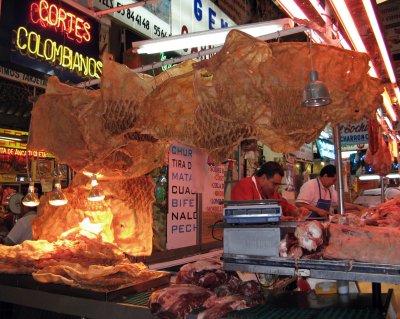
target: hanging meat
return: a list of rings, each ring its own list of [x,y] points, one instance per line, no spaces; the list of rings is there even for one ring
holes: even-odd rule
[[[317,109],[303,108],[301,104],[304,85],[309,81],[309,70],[310,52],[308,43],[290,43],[286,42],[266,43],[234,29],[229,34],[222,50],[208,60],[197,63],[190,61],[174,67],[154,78],[146,75],[133,73],[127,67],[105,58],[100,90],[86,90],[62,84],[54,77],[49,79],[46,93],[40,96],[32,111],[32,125],[29,148],[48,151],[77,171],[99,172],[108,178],[120,179],[141,176],[162,165],[169,145],[173,141],[205,149],[217,161],[225,160],[234,148],[244,139],[256,138],[277,152],[288,152],[298,150],[303,143],[313,141],[326,125],[347,121],[357,121],[374,113],[379,102],[383,88],[379,80],[369,76],[369,59],[366,54],[318,44],[313,45],[312,51],[314,67],[329,89],[333,101],[331,105]]]
[[[386,175],[391,172],[392,164],[392,157],[389,149],[382,135],[379,134],[379,125],[375,119],[371,119],[368,123],[369,123],[368,135],[369,141],[369,147],[366,154],[365,162],[372,167],[374,173],[382,176]]]

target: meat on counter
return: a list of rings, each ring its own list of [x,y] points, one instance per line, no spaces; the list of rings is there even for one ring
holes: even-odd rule
[[[204,312],[199,313],[198,318],[208,318],[206,319],[220,318],[230,311],[253,307],[264,302],[264,295],[260,283],[255,281],[242,281],[235,272],[223,270],[221,261],[216,260],[203,260],[183,265],[177,275],[176,285],[171,286],[155,292],[150,296],[149,305],[151,312],[161,318],[183,318],[195,309],[201,306],[207,308]],[[209,298],[204,299],[204,291],[209,292]],[[200,297],[196,296],[200,293]]]

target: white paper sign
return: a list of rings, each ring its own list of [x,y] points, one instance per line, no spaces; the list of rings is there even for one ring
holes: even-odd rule
[[[134,30],[138,31],[144,35],[150,38],[156,38],[165,37],[170,35],[170,28],[169,24],[165,22],[152,13],[146,9],[140,6],[115,12],[108,14],[112,17],[116,19],[128,27]],[[104,10],[131,4],[138,1],[126,0],[121,0],[117,1],[113,0],[95,0],[94,5],[97,9]]]
[[[167,230],[167,249],[173,249],[195,245],[197,236],[197,210],[196,193],[193,180],[193,166],[194,152],[193,148],[177,144],[173,144],[170,148],[169,152],[168,181],[168,207]]]

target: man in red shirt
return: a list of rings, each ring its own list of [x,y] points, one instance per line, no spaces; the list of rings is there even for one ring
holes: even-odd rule
[[[274,199],[280,199],[279,205],[282,207],[282,214],[286,216],[295,216],[308,214],[309,210],[302,208],[298,208],[290,203],[276,191],[281,184],[284,174],[282,166],[276,162],[270,161],[263,164],[257,172],[252,176],[241,179],[233,188],[231,192],[231,200],[251,200]]]

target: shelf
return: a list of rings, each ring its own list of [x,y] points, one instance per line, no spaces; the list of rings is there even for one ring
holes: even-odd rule
[[[224,266],[226,270],[273,274],[278,275],[311,277],[325,279],[355,281],[363,281],[396,284],[400,284],[400,265],[375,264],[358,262],[343,260],[312,260],[302,259],[296,260],[288,258],[278,257],[262,257],[241,255],[223,254]]]

